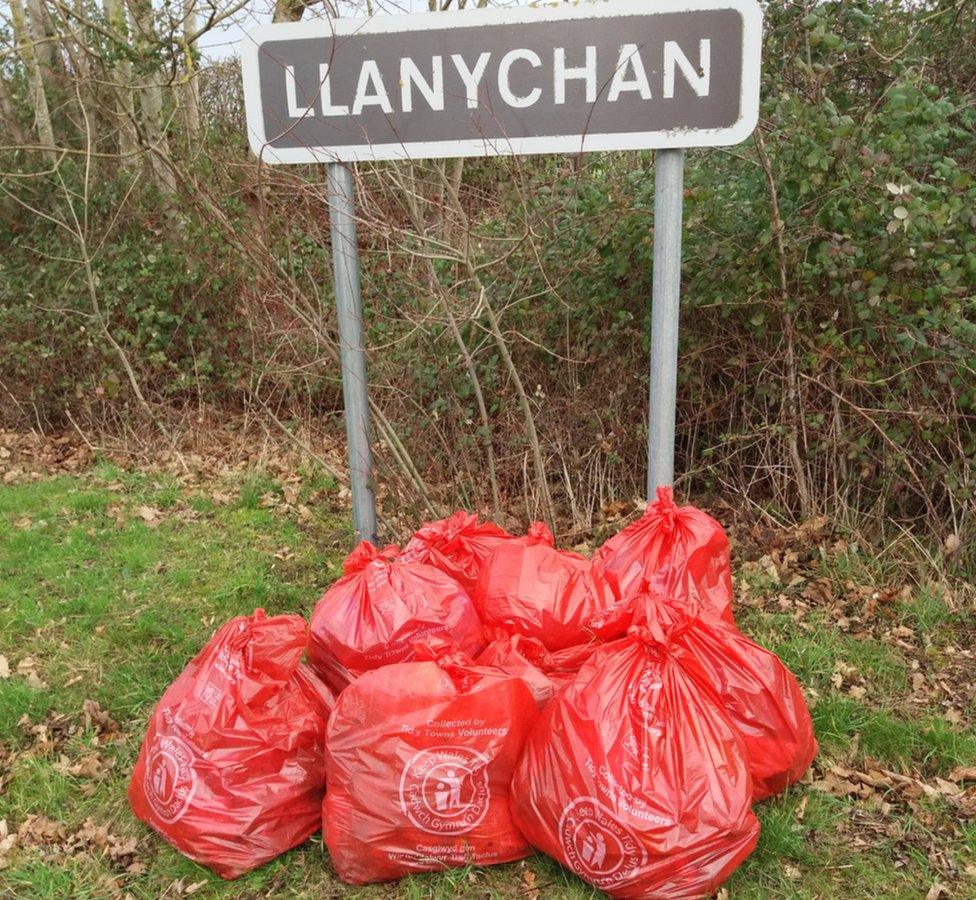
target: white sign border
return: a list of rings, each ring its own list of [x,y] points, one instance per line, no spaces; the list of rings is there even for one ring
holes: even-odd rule
[[[376,15],[367,19],[322,19],[258,26],[245,37],[240,51],[248,138],[252,152],[263,161],[273,164],[317,163],[497,156],[623,150],[730,146],[740,143],[752,133],[758,122],[763,11],[756,0],[672,0],[650,5],[647,0],[598,0],[582,3],[486,8],[403,15]],[[272,148],[266,135],[260,100],[259,61],[261,46],[267,41],[428,30],[536,22],[729,9],[737,11],[743,18],[742,83],[739,119],[731,126],[713,129],[682,129],[621,133],[462,140],[350,145],[337,150],[310,147]]]

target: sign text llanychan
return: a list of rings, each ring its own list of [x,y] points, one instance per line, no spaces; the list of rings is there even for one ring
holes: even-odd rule
[[[479,109],[480,97],[487,101],[493,89],[500,101],[510,107],[520,109],[533,106],[551,89],[553,105],[567,104],[567,85],[579,81],[586,103],[617,103],[623,94],[632,92],[645,102],[653,98],[648,69],[637,43],[621,44],[604,91],[598,91],[598,70],[596,45],[585,45],[579,66],[568,65],[566,48],[555,47],[548,66],[533,49],[523,48],[511,49],[493,61],[490,50],[468,62],[460,52],[450,55],[446,88],[444,58],[437,53],[420,65],[411,57],[400,58],[398,80],[389,87],[376,60],[364,59],[359,64],[354,93],[345,103],[336,102],[332,87],[334,71],[341,63],[319,62],[317,83],[311,87],[315,102],[305,107],[297,101],[299,90],[294,65],[285,65],[282,70],[290,120],[312,116],[341,117],[361,115],[367,107],[379,107],[386,115],[414,112],[415,98],[432,110],[444,111],[446,94],[464,95],[467,109]],[[657,87],[663,99],[673,99],[678,72],[699,98],[709,96],[711,77],[711,39],[701,38],[694,64],[677,41],[664,41],[663,58],[650,71],[659,77]],[[515,91],[513,69],[520,61],[532,69],[542,69],[535,79],[522,77],[517,80],[534,84],[520,94]],[[310,89],[304,85],[301,92],[307,97]]]

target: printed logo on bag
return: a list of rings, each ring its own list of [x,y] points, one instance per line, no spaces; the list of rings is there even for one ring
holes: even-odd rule
[[[569,867],[597,886],[603,888],[611,887],[630,877],[634,871],[644,865],[645,853],[640,842],[633,832],[610,814],[595,798],[583,797],[575,800],[565,807],[559,822],[559,834]]]
[[[465,747],[441,746],[422,751],[413,756],[405,766],[400,783],[399,792],[401,807],[411,822],[417,827],[431,834],[459,835],[470,831],[484,819],[488,809],[490,798],[487,767],[489,760],[483,754]]]
[[[212,709],[216,709],[219,705],[223,695],[220,688],[209,682],[205,684],[201,693],[201,700]]]
[[[169,736],[158,736],[148,756],[146,767],[145,793],[158,819],[166,823],[174,823],[184,814],[196,789],[196,776],[193,766],[194,752],[181,738]]]

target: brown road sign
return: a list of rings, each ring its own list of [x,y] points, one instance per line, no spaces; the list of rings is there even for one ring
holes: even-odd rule
[[[731,145],[744,140],[755,127],[758,111],[762,14],[756,0],[680,0],[651,5],[644,0],[607,0],[601,2],[535,7],[513,7],[428,14],[284,23],[260,27],[244,43],[242,62],[249,141],[254,152],[272,164]]]

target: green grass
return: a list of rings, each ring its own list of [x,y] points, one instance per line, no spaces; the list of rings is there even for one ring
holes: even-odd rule
[[[875,639],[854,637],[836,630],[825,616],[815,614],[807,619],[802,631],[792,616],[776,613],[763,613],[743,617],[742,625],[753,638],[778,654],[804,684],[819,691],[827,689],[838,663],[853,667],[858,675],[866,680],[869,693],[875,693],[878,701],[884,698],[894,701],[908,686],[908,667],[899,648]]]
[[[35,848],[13,848],[0,871],[0,897],[79,898],[180,896],[177,887],[204,882],[196,897],[288,897],[505,898],[525,896],[529,884],[545,898],[593,898],[602,896],[549,858],[537,856],[521,864],[412,877],[394,885],[351,890],[337,882],[319,838],[233,883],[225,883],[181,856],[131,817],[124,792],[147,718],[158,696],[223,619],[255,608],[309,614],[322,589],[338,575],[342,547],[350,545],[348,525],[329,505],[336,485],[315,468],[300,472],[301,485],[281,485],[259,471],[244,475],[235,483],[183,485],[175,479],[100,466],[82,475],[0,487],[0,651],[11,662],[11,677],[0,680],[0,815],[14,829],[31,813],[48,817],[75,831],[88,818],[120,837],[139,837],[144,872],[126,873],[101,851],[44,853]],[[796,786],[756,808],[762,825],[759,847],[727,885],[730,898],[917,897],[945,878],[918,847],[935,846],[961,872],[976,859],[976,828],[969,822],[958,826],[944,803],[918,809],[834,797]],[[945,722],[938,707],[909,714],[902,701],[910,689],[910,660],[902,649],[876,635],[853,636],[834,627],[825,614],[814,611],[801,623],[774,606],[742,611],[743,628],[781,655],[815,696],[814,719],[824,755],[853,765],[869,756],[888,767],[944,776],[955,766],[976,764],[976,735]],[[897,619],[935,642],[930,664],[937,665],[939,639],[951,635],[962,620],[938,592],[923,592],[898,606]],[[93,736],[81,726],[84,700],[96,700],[123,728],[124,740],[99,749],[109,768],[101,780],[72,776],[65,769],[92,751]],[[53,753],[25,753],[31,738],[18,723],[25,716],[35,724],[59,715],[75,730]],[[891,832],[855,854],[849,844],[865,815],[891,824]],[[822,572],[838,583],[863,578],[875,561],[860,561],[846,554],[833,571],[824,559]],[[268,505],[283,499],[287,490],[315,513],[305,525]],[[840,663],[865,692],[856,698],[831,680]],[[16,664],[34,658],[41,685],[31,686]],[[976,896],[976,883],[960,877],[953,896]],[[153,528],[140,516],[140,506],[159,510],[161,521]]]
[[[959,616],[951,610],[944,591],[931,587],[922,587],[915,596],[901,604],[900,613],[902,620],[907,624],[913,625],[923,636],[936,635],[941,628],[958,620]]]

